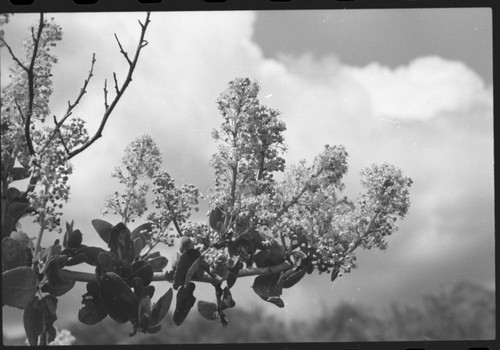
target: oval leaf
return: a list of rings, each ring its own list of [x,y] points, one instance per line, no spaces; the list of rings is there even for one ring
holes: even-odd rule
[[[73,288],[76,282],[77,281],[71,280],[63,280],[63,282],[56,287],[52,286],[50,283],[46,283],[42,286],[41,291],[52,295],[57,297],[65,294]]]
[[[209,219],[209,224],[212,229],[220,233],[223,226],[225,218],[225,216],[222,210],[218,207],[216,207],[210,212]]]
[[[151,299],[153,296],[155,291],[155,287],[153,285],[149,285],[144,288],[144,294],[149,296]]]
[[[83,304],[85,305],[80,309],[78,313],[78,317],[79,321],[85,324],[90,325],[94,325],[102,320],[108,315],[106,310],[104,306],[100,300],[94,297],[87,293],[83,295],[82,305]]]
[[[274,273],[269,275],[261,275],[255,278],[254,282],[252,287],[257,294],[262,297],[280,296],[282,292],[282,287],[278,283],[280,277],[280,273]]]
[[[203,301],[200,300],[197,305],[197,308],[199,312],[205,319],[209,320],[213,320],[217,319],[217,305],[216,303]]]
[[[139,237],[140,237],[146,242],[151,239],[151,232],[153,228],[151,223],[145,223],[141,225],[140,225],[131,232],[132,238],[134,240]]]
[[[147,262],[153,267],[153,271],[156,272],[162,272],[164,268],[168,265],[168,259],[165,257],[161,256],[157,256],[157,257],[151,259],[147,259]]]
[[[295,271],[285,278],[283,279],[282,284],[283,288],[289,288],[293,286],[301,280],[305,275],[307,271],[307,266],[305,266]]]
[[[283,247],[279,245],[274,245],[266,250],[261,251],[255,255],[254,260],[258,268],[259,267],[269,267],[281,264],[285,261],[285,255]]]
[[[78,248],[81,246],[82,240],[82,235],[81,231],[77,229],[68,234],[68,239],[67,246],[70,248]]]
[[[140,253],[145,246],[144,240],[140,237],[138,237],[133,240],[134,246],[134,257],[136,257],[140,255]]]
[[[17,198],[10,202],[7,209],[7,214],[11,216],[14,220],[14,222],[17,222],[23,216],[28,214],[32,209],[30,205],[29,200],[20,198]]]
[[[193,249],[189,249],[182,253],[177,264],[177,267],[174,274],[174,278],[173,287],[175,291],[181,286],[185,284],[187,274],[189,270],[195,262],[201,255],[200,251]]]
[[[173,296],[173,291],[171,287],[154,305],[151,313],[150,326],[154,326],[160,323],[162,319],[166,316],[171,304]]]
[[[188,270],[186,274],[185,283],[184,281],[184,286],[187,287],[189,283],[190,283],[193,276],[198,270],[200,266],[201,261],[201,257],[202,256],[198,257]]]
[[[225,287],[223,291],[223,293],[221,301],[221,310],[234,307],[236,304],[228,287]]]
[[[7,237],[2,240],[2,266],[7,270],[15,268],[21,266],[27,266],[27,256],[25,247],[16,240],[9,237]]]
[[[25,248],[33,248],[33,243],[31,239],[25,232],[19,231],[12,231],[10,235],[10,237],[19,243]]]
[[[37,287],[37,279],[34,271],[30,268],[26,266],[22,266],[6,271],[2,273],[2,302],[6,305],[23,309],[32,300],[35,295]]]
[[[147,262],[143,260],[139,260],[132,265],[132,273],[131,278],[139,277],[142,279],[143,283],[144,286],[148,286],[152,281],[154,272],[153,271],[153,267]]]
[[[95,219],[91,221],[91,222],[93,226],[99,235],[103,240],[106,243],[108,243],[111,232],[111,230],[113,226],[112,224],[104,220],[99,219]]]
[[[130,230],[121,222],[116,225],[112,227],[111,232],[109,237],[108,246],[112,253],[116,254],[125,264],[130,264],[134,260],[135,256],[135,251],[134,244],[132,240]]]
[[[22,167],[15,167],[11,169],[12,181],[22,180],[30,177],[30,173],[29,170]]]
[[[109,252],[103,251],[98,254],[97,259],[98,264],[97,265],[100,269],[100,271],[102,275],[108,272],[116,272],[121,265],[121,263],[118,258],[115,254]]]
[[[187,287],[181,286],[177,294],[176,307],[174,312],[173,319],[174,323],[178,326],[180,326],[187,316],[194,304],[196,299],[193,294],[195,287],[194,283],[190,282]]]
[[[145,331],[149,328],[151,313],[151,299],[146,295],[140,299],[137,318],[138,319],[137,323],[138,323],[139,330],[144,331]]]
[[[16,198],[18,198],[22,196],[22,195],[21,191],[14,187],[9,187],[7,191],[7,197],[9,202],[10,202]]]
[[[239,271],[243,268],[243,263],[240,261],[238,261],[229,271],[229,276],[227,279],[227,286],[228,288],[232,288],[236,281],[237,280]]]
[[[154,325],[156,326],[151,326],[147,329],[147,333],[152,334],[158,333],[160,331],[161,327],[161,325]]]
[[[31,346],[38,346],[38,337],[42,332],[44,327],[43,320],[43,315],[42,311],[38,308],[34,307],[34,301],[38,299],[34,299],[29,303],[27,304],[24,310],[23,317],[24,327],[28,341]]]
[[[14,219],[11,215],[7,214],[6,214],[2,221],[1,226],[1,228],[2,238],[7,237],[14,231],[17,220]]]
[[[274,297],[270,297],[262,298],[262,299],[268,302],[272,303],[281,308],[283,308],[285,306],[283,300],[281,298],[273,296]]]
[[[111,272],[107,272],[103,277],[100,283],[100,298],[111,318],[120,323],[124,323],[135,318],[137,316],[138,300],[134,293],[124,280],[118,274]]]

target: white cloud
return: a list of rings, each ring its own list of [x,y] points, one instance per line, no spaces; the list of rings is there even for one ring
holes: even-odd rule
[[[361,68],[357,67],[346,68],[357,82],[366,89],[369,94],[369,102],[372,107],[375,117],[380,118],[415,119],[429,119],[437,116],[445,112],[454,112],[468,108],[479,101],[492,104],[491,94],[487,91],[480,77],[462,62],[448,60],[435,56],[416,58],[407,65],[392,69],[383,66],[377,63],[373,63]]]

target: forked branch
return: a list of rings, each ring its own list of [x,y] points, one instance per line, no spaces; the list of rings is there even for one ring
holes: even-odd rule
[[[2,37],[0,39],[7,48],[13,60],[18,64],[20,68],[26,71],[28,80],[28,104],[26,113],[23,113],[21,108],[18,105],[18,110],[25,123],[25,136],[29,153],[30,155],[34,155],[35,153],[30,133],[35,93],[35,75],[34,70],[36,59],[38,53],[41,35],[43,31],[44,23],[44,14],[40,12],[40,18],[38,27],[36,33],[32,29],[33,50],[29,66],[25,66],[15,54],[12,49]]]
[[[145,23],[139,22],[141,29],[140,39],[139,40],[132,60],[130,60],[129,56],[124,50],[116,36],[121,53],[129,63],[129,67],[127,75],[121,86],[118,86],[115,74],[114,76],[116,93],[115,98],[108,105],[107,98],[107,92],[108,94],[106,84],[104,88],[105,102],[105,111],[102,117],[100,125],[96,132],[89,140],[79,147],[73,150],[68,154],[68,158],[70,159],[82,152],[90,146],[102,136],[102,133],[109,117],[132,80],[132,76],[137,64],[139,56],[141,51],[147,44],[144,38],[146,33],[147,28],[150,22],[150,14],[148,11],[146,18]]]

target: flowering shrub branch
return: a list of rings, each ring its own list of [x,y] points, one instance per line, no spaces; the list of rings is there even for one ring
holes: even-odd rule
[[[31,81],[29,69],[8,48],[17,64],[11,71],[16,79],[2,91],[2,216],[2,264],[3,300],[6,305],[25,309],[25,327],[30,345],[47,344],[56,338],[55,326],[57,299],[72,289],[76,282],[86,282],[86,287],[78,317],[82,323],[93,325],[108,317],[120,323],[131,322],[131,337],[139,332],[151,334],[161,331],[161,320],[167,315],[175,294],[173,320],[176,325],[182,324],[196,302],[196,282],[211,283],[215,290],[215,301],[199,300],[196,307],[202,317],[228,325],[226,312],[237,304],[230,290],[241,277],[255,276],[252,288],[260,298],[281,308],[285,306],[282,289],[290,288],[315,271],[329,274],[332,281],[356,268],[355,249],[388,248],[385,238],[397,231],[396,222],[407,214],[409,207],[409,188],[413,181],[391,164],[372,165],[361,171],[363,191],[355,201],[340,196],[345,186],[342,180],[348,169],[348,153],[342,145],[326,145],[311,163],[286,164],[284,137],[286,126],[278,111],[261,104],[258,98],[260,86],[247,78],[235,78],[216,100],[222,119],[220,127],[211,133],[219,148],[210,163],[214,170],[214,185],[208,190],[209,214],[205,223],[190,220],[203,197],[193,184],[179,184],[163,169],[160,149],[149,135],[138,137],[127,146],[120,165],[112,173],[123,188],[104,198],[104,213],[119,216],[117,224],[95,218],[91,224],[104,243],[104,247],[84,245],[82,232],[71,223],[66,223],[63,239],[47,247],[40,247],[44,230],[59,230],[63,205],[69,198],[68,176],[73,172],[69,159],[86,149],[99,138],[108,118],[130,82],[140,53],[147,43],[144,38],[150,20],[148,13],[145,22],[140,22],[141,34],[134,56],[128,56],[116,34],[115,39],[130,70],[121,86],[113,72],[115,98],[109,103],[107,81],[104,82],[104,114],[97,132],[89,138],[83,119],[72,117],[73,109],[80,101],[93,74],[95,59],[93,55],[89,73],[74,103],[69,103],[64,116],[51,127],[44,126],[51,89],[50,70],[56,59],[47,49],[61,39],[61,30],[58,26],[41,18],[41,23],[27,43],[28,57],[36,57]],[[18,224],[24,215],[31,215],[40,228],[35,245]],[[155,289],[152,282],[170,282],[173,286],[153,302]],[[161,255],[158,244],[179,248],[170,259]],[[30,178],[28,189],[23,192],[9,185],[14,181]],[[84,263],[95,267],[95,273],[86,273],[70,268]],[[33,102],[26,101],[26,88],[33,89]],[[129,225],[141,218],[143,223],[131,229]],[[30,134],[22,133],[28,122]],[[33,113],[34,123],[27,117]]]
[[[79,230],[72,231],[72,225],[67,225],[65,240],[62,247],[59,239],[50,247],[41,247],[42,238],[45,230],[62,232],[60,221],[63,205],[69,198],[68,180],[73,170],[70,159],[85,150],[99,138],[110,115],[131,81],[140,53],[147,43],[144,38],[149,21],[149,12],[144,23],[140,22],[141,32],[139,43],[129,66],[127,77],[104,113],[100,127],[90,139],[83,119],[73,116],[73,112],[87,91],[88,84],[92,76],[96,59],[93,53],[90,70],[74,102],[69,102],[65,114],[59,119],[53,115],[53,125],[48,125],[47,118],[50,114],[49,101],[52,91],[52,68],[58,58],[50,51],[62,38],[62,29],[51,19],[40,13],[38,25],[29,28],[31,34],[24,43],[25,57],[17,56],[1,31],[0,46],[6,47],[14,63],[10,68],[10,82],[1,89],[1,200],[2,264],[2,288],[4,304],[26,310],[24,320],[30,345],[45,345],[54,341],[57,333],[53,325],[56,318],[57,297],[64,294],[73,287],[76,281],[62,279],[57,272],[67,264],[71,254],[62,254],[62,248],[77,245]],[[20,219],[30,215],[39,228],[34,240],[22,230]],[[11,183],[29,178],[25,191],[21,191]],[[2,16],[2,24],[8,20],[8,16]],[[68,241],[70,233],[73,238]],[[120,51],[124,54],[121,44]],[[76,260],[69,262],[76,264]]]

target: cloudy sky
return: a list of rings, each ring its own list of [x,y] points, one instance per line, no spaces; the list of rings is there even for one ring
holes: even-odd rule
[[[257,80],[261,87],[260,102],[281,111],[286,125],[287,163],[311,159],[327,144],[343,144],[349,153],[349,173],[345,180],[347,196],[355,197],[359,190],[359,170],[376,162],[390,162],[401,168],[413,181],[410,212],[397,233],[388,239],[388,251],[360,251],[358,255],[359,269],[331,283],[328,276],[307,275],[297,287],[284,291],[285,309],[279,309],[270,304],[263,306],[279,318],[290,319],[313,317],[342,301],[363,304],[380,313],[392,303],[414,303],[422,294],[443,292],[458,280],[465,279],[494,288],[494,195],[493,152],[492,39],[491,11],[487,9],[414,9],[410,10],[371,10],[153,13],[147,35],[148,45],[143,51],[133,81],[108,123],[101,139],[87,151],[74,159],[75,172],[71,179],[72,197],[63,217],[84,231],[84,243],[100,243],[90,224],[91,219],[101,217],[103,198],[118,186],[109,175],[121,159],[124,147],[136,137],[147,133],[154,138],[162,151],[164,167],[177,181],[196,184],[205,194],[213,179],[209,159],[216,150],[209,133],[221,123],[215,101],[231,79],[242,76]],[[111,79],[114,70],[122,80],[127,67],[116,46],[113,33],[117,33],[126,50],[133,52],[139,32],[137,20],[145,17],[143,13],[53,14],[64,31],[63,40],[54,51],[60,59],[54,72],[53,114],[63,115],[67,100],[75,98],[87,74],[92,53],[96,53],[95,73],[84,99],[74,112],[87,120],[90,131],[97,127],[103,112],[102,90],[104,79]],[[6,38],[19,53],[19,43],[27,34],[27,28],[38,16],[17,14],[5,28]],[[240,308],[265,303],[250,289],[252,278],[238,280],[233,294]],[[59,303],[68,311],[60,320],[74,319],[82,297],[79,288]],[[7,82],[6,68],[11,63],[5,49],[1,51],[2,85]],[[211,299],[212,290],[200,286],[195,296],[199,299]],[[207,207],[204,203],[196,220],[204,220]],[[159,292],[169,287],[157,285]]]

